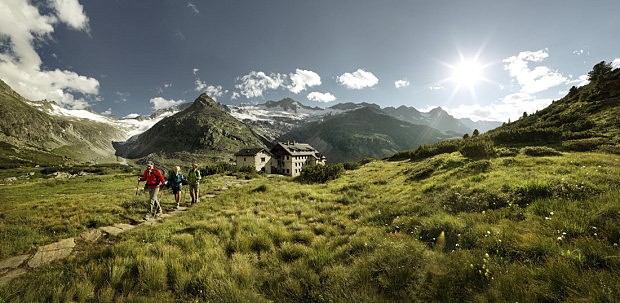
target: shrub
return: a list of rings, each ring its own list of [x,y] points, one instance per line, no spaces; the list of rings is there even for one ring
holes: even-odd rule
[[[359,162],[351,161],[352,162],[347,162],[343,163],[343,168],[346,170],[355,170],[359,168],[360,168],[361,164]]]
[[[299,181],[306,183],[324,183],[328,181],[337,179],[344,172],[344,168],[342,164],[330,164],[324,166],[320,165],[308,166],[303,168],[299,177]]]
[[[491,166],[491,162],[488,160],[480,160],[472,162],[471,162],[465,165],[463,168],[464,171],[472,173],[480,173],[487,172],[490,170]]]
[[[226,173],[238,172],[239,168],[234,164],[222,161],[209,165],[206,165],[204,169],[201,171],[203,175],[210,175]]]
[[[596,149],[607,141],[603,138],[585,138],[587,139],[570,140],[562,142],[562,147],[568,150],[575,151],[591,151]]]
[[[492,141],[488,140],[479,140],[472,139],[468,140],[465,140],[463,145],[459,148],[459,152],[464,156],[468,158],[474,159],[489,158],[495,156],[495,152]]]
[[[429,145],[423,145],[419,147],[414,151],[408,151],[400,152],[387,159],[391,161],[396,161],[408,159],[413,160],[420,160],[432,157],[441,154],[454,152],[458,150],[463,140],[461,139],[456,139],[452,140],[448,140]]]
[[[558,151],[553,148],[544,146],[528,146],[521,149],[522,153],[528,156],[561,156],[562,154]]]

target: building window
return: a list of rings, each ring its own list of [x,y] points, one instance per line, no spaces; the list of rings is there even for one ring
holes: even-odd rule
[[[266,161],[265,157],[261,157],[261,162],[265,163],[264,162]]]

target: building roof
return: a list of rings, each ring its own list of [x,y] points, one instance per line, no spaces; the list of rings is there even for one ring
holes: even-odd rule
[[[271,155],[271,153],[263,148],[248,148],[246,149],[242,149],[236,153],[235,152],[235,156],[255,156],[260,152],[262,152]]]
[[[292,142],[279,142],[272,148],[272,152],[275,148],[280,147],[286,151],[286,152],[292,156],[303,156],[307,155],[317,157],[318,151],[308,144],[304,143]]]

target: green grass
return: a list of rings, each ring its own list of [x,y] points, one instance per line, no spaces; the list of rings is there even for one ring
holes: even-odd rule
[[[242,302],[367,302],[465,301],[486,302],[578,301],[611,302],[620,301],[620,293],[615,286],[620,284],[620,155],[566,152],[559,156],[528,156],[523,154],[480,160],[469,159],[455,152],[435,156],[418,162],[404,161],[398,162],[372,161],[325,184],[303,184],[291,178],[260,176],[244,187],[234,187],[178,216],[166,220],[160,225],[136,228],[121,235],[112,246],[81,251],[72,261],[61,261],[31,272],[0,291],[0,300],[19,302],[42,301],[108,302],[175,301]],[[117,208],[129,217],[142,215],[141,211],[123,208],[123,199],[132,199],[132,177],[97,176],[98,185],[88,188],[87,178],[63,181],[34,181],[16,185],[15,189],[0,188],[8,196],[30,190],[30,195],[63,194],[45,199],[41,207],[48,215],[24,201],[2,204],[3,211],[38,217],[39,225],[58,224],[64,214],[74,213],[71,223],[92,208],[98,209],[97,219]],[[124,187],[106,200],[82,209],[75,200],[91,191]],[[23,220],[10,223],[37,235],[39,229]],[[76,230],[85,229],[84,225],[75,225]]]

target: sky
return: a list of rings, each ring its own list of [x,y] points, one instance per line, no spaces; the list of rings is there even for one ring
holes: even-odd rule
[[[77,0],[0,0],[0,78],[25,97],[32,100],[51,100],[68,109],[88,109],[121,118],[135,114],[149,114],[155,110],[194,100],[204,92],[223,104],[254,104],[290,97],[306,105],[324,107],[344,102],[370,102],[385,107],[411,106],[424,112],[439,106],[458,118],[506,121],[543,108],[564,96],[571,87],[587,84],[587,72],[601,60],[620,68],[620,3],[616,0],[528,0],[512,1],[482,0],[461,1],[381,0],[237,0],[233,1]]]

